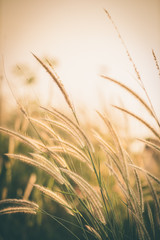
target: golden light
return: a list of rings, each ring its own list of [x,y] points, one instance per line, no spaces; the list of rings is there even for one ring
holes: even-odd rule
[[[50,56],[58,60],[58,65],[55,67],[57,72],[71,96],[75,105],[83,105],[92,111],[100,107],[101,102],[100,95],[107,102],[118,101],[119,94],[125,103],[133,106],[133,101],[128,99],[127,95],[119,92],[119,88],[114,87],[99,76],[101,74],[105,74],[113,77],[138,91],[136,82],[134,81],[135,73],[124,49],[111,22],[104,11],[106,8],[114,20],[143,79],[158,114],[160,116],[159,101],[159,95],[160,83],[152,53],[152,48],[154,49],[159,60],[160,26],[160,2],[156,0],[143,1],[107,0],[88,1],[57,0],[51,1],[37,0],[33,1],[7,0],[1,0],[1,45],[5,68],[8,77],[16,84],[16,80],[11,70],[14,65],[21,63],[25,63],[34,68],[39,77],[39,87],[36,86],[35,90],[39,98],[46,101],[50,87],[49,81],[46,75],[32,56],[30,52],[34,52],[37,56],[42,57],[46,55]],[[52,101],[59,105],[59,96],[54,89],[54,95]]]

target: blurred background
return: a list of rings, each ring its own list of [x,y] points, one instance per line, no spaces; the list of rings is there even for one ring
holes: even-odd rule
[[[112,109],[111,104],[115,104],[119,106],[124,106],[148,120],[148,116],[129,94],[123,91],[118,87],[99,76],[106,75],[114,78],[130,87],[145,98],[136,81],[136,76],[131,63],[113,25],[104,10],[108,11],[116,25],[127,47],[140,74],[158,116],[160,117],[159,103],[160,99],[159,91],[160,87],[160,81],[152,53],[153,48],[159,63],[160,61],[160,30],[160,0],[137,0],[133,1],[127,0],[32,0],[0,0],[0,46],[1,50],[0,71],[0,124],[24,133],[31,130],[20,112],[16,107],[16,98],[24,106],[30,114],[38,115],[37,109],[39,105],[56,107],[64,112],[68,112],[66,104],[59,90],[31,53],[36,55],[45,62],[49,60],[53,65],[69,94],[80,118],[86,129],[95,125],[101,130],[95,110],[103,111],[109,114],[113,120],[122,130],[126,129],[128,135],[137,135],[148,137],[148,132],[139,123],[127,119]],[[38,174],[40,183],[52,186],[53,182],[43,176],[40,171],[9,160],[3,153],[10,152],[28,152],[24,146],[5,136],[0,135],[0,199],[19,197],[23,197],[28,183],[33,176]],[[45,216],[38,215],[37,217],[22,216],[16,215],[16,221],[14,216],[0,216],[0,240],[21,239],[65,239],[71,239],[71,235],[67,233],[59,224]],[[65,213],[56,205],[51,204],[36,192],[32,192],[30,196],[41,204],[45,204],[56,215],[65,217]],[[79,230],[73,228],[74,233]],[[79,232],[79,238],[83,238]]]
[[[159,61],[160,23],[160,2],[157,0],[140,1],[118,0],[86,0],[79,1],[77,0],[50,0],[46,1],[42,0],[27,1],[13,0],[1,0],[1,29],[1,56],[3,59],[1,62],[1,80],[3,77],[3,85],[6,85],[4,70],[12,86],[13,90],[18,94],[18,89],[23,94],[26,88],[22,90],[23,79],[27,77],[28,83],[34,82],[33,76],[37,78],[34,85],[28,92],[31,97],[44,104],[49,103],[59,106],[64,104],[58,90],[45,72],[33,57],[31,53],[32,52],[42,59],[48,57],[52,62],[60,78],[63,82],[77,108],[86,109],[91,115],[93,120],[95,109],[100,109],[104,105],[108,103],[116,103],[122,100],[128,107],[135,105],[128,95],[120,91],[120,87],[116,87],[100,77],[101,74],[105,74],[125,83],[133,89],[139,91],[139,87],[136,83],[134,70],[111,22],[108,18],[104,10],[105,8],[109,12],[127,46],[127,47],[142,78],[158,115],[160,115],[159,105],[158,107],[160,83],[153,58],[152,53],[153,48]],[[13,105],[14,100],[8,96],[5,100]],[[4,89],[9,86],[3,86]],[[137,113],[137,105],[135,109]]]

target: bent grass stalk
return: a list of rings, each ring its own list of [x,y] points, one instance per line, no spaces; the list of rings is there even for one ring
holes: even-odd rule
[[[160,136],[156,130],[147,122],[140,117],[133,113],[128,110],[125,109],[117,106],[113,105],[113,107],[128,114],[129,115],[130,115],[134,118],[136,119],[144,125],[149,129],[150,129],[153,134],[158,138],[160,139]]]
[[[10,158],[16,159],[33,166],[42,170],[55,180],[58,188],[59,194],[43,186],[36,184],[33,185],[42,193],[61,205],[70,214],[74,216],[77,220],[86,240],[88,240],[88,230],[96,239],[103,240],[109,239],[112,240],[118,240],[130,237],[125,230],[121,231],[122,227],[126,224],[120,220],[116,219],[117,212],[119,206],[112,203],[112,198],[106,186],[106,177],[103,175],[100,158],[93,145],[80,125],[73,106],[67,93],[62,83],[56,75],[46,64],[33,54],[37,60],[48,73],[57,85],[62,93],[77,122],[75,122],[54,108],[52,110],[42,107],[43,110],[57,119],[57,121],[48,118],[43,120],[47,123],[28,116],[22,107],[23,113],[38,134],[39,139],[30,138],[21,134],[6,128],[0,127],[0,131],[10,136],[17,138],[25,144],[31,147],[33,152],[28,156],[20,154],[5,154]],[[141,179],[138,173],[139,171],[144,174],[147,178],[148,187],[150,188],[153,201],[158,212],[160,213],[159,196],[150,179],[152,179],[159,186],[160,180],[151,173],[136,165],[124,148],[122,142],[109,118],[98,112],[98,114],[109,130],[114,146],[112,146],[98,134],[94,134],[94,140],[97,140],[96,144],[101,146],[102,151],[105,152],[110,159],[110,163],[104,163],[112,173],[112,176],[122,191],[123,197],[118,203],[125,214],[128,229],[132,229],[133,225],[129,224],[132,218],[136,229],[136,239],[148,240],[152,239],[151,233],[147,229],[144,215],[145,207],[144,209],[145,200],[143,197],[143,191]],[[27,213],[36,214],[40,208],[36,204],[25,200],[9,199],[0,201],[0,205],[4,206],[0,211],[0,215],[20,212]],[[150,101],[150,106],[136,93],[125,85],[111,78],[104,76],[103,77],[117,84],[134,96],[149,114],[159,123]],[[92,170],[97,181],[94,187],[93,185],[83,177],[83,167],[80,172],[74,164],[73,157],[84,164],[89,165]],[[159,132],[154,129],[149,123],[130,111],[120,107],[114,106],[118,109],[135,118],[151,131],[160,140]],[[126,50],[129,59],[132,63],[138,79],[141,83],[141,87],[145,90],[140,75],[117,28],[108,12],[106,12],[115,28]],[[149,205],[147,211],[151,225],[152,235],[156,236],[156,229],[154,225],[155,217]],[[55,132],[50,125],[54,125],[64,130],[68,134],[69,141],[65,141],[60,134]],[[63,223],[52,215],[47,214],[62,225],[75,237],[79,239],[71,230],[66,228]],[[146,144],[159,151],[159,146],[143,139],[142,141]],[[53,139],[52,143],[43,137],[43,130]],[[136,187],[132,186],[130,173],[132,173]],[[72,169],[67,162],[67,161],[72,161]],[[153,51],[153,56],[157,65],[157,60]],[[34,124],[38,125],[40,130],[36,128]],[[40,211],[45,213],[45,209]]]
[[[119,234],[118,222],[115,217],[115,208],[111,202],[100,167],[95,161],[96,157],[91,143],[81,127],[75,123],[66,116],[55,109],[50,110],[43,108],[46,111],[59,119],[63,124],[46,118],[46,123],[34,118],[28,117],[28,120],[36,124],[42,129],[50,135],[56,145],[46,145],[45,141],[32,139],[21,134],[5,128],[0,127],[0,131],[6,134],[16,137],[25,144],[30,146],[35,152],[30,154],[33,158],[27,156],[15,154],[7,154],[8,157],[16,159],[41,169],[53,178],[62,186],[66,186],[67,192],[59,189],[64,198],[51,190],[37,184],[33,184],[38,190],[58,203],[70,214],[75,216],[83,230],[86,239],[88,239],[87,233],[82,223],[81,218],[86,221],[86,228],[98,239],[118,239],[118,235],[123,240],[123,234]],[[148,183],[158,212],[159,210],[159,203],[158,196],[149,178],[160,184],[160,180],[156,177],[144,169],[136,166],[124,149],[118,136],[110,120],[98,112],[100,117],[105,123],[111,134],[114,145],[114,148],[109,144],[98,134],[94,134],[97,141],[101,146],[103,151],[108,155],[113,162],[114,166],[105,163],[112,173],[121,189],[127,202],[126,207],[134,220],[137,227],[137,233],[140,239],[151,239],[146,227],[142,214],[144,210],[143,206],[144,202],[141,184],[141,180],[136,170],[138,170],[144,173],[148,178]],[[70,169],[64,157],[58,154],[69,154],[71,159],[75,157],[80,161],[90,165],[96,175],[99,191],[95,190],[88,181],[87,181],[76,172],[76,168]],[[17,205],[0,209],[0,214],[16,213],[19,212],[35,214],[39,208],[31,202],[22,200],[8,200],[0,202],[0,204],[12,204]],[[69,136],[73,137],[73,141],[69,142],[62,139],[52,128],[47,125],[51,123],[65,130]],[[136,115],[120,107],[115,107],[134,117],[154,133],[156,137],[160,138],[159,134],[153,129],[151,125]],[[144,101],[137,95],[125,86],[121,84],[118,85],[130,92],[144,107],[154,117],[152,111]],[[135,183],[137,184],[138,200],[135,191],[131,186],[128,167],[130,167],[135,176]],[[82,207],[89,219],[89,223],[85,218],[83,213],[79,212],[74,202],[76,198]],[[88,146],[87,151],[83,151],[80,145],[74,143],[76,136]],[[153,219],[150,208],[148,206],[148,212],[152,228],[154,228]],[[144,140],[144,142],[151,146],[155,149],[159,151],[159,146]],[[80,193],[76,196],[76,191],[70,179],[78,186]],[[50,161],[47,156],[43,155],[48,153],[54,162]],[[110,213],[114,220],[114,225],[110,217]],[[153,234],[155,235],[155,229],[152,229]],[[110,80],[112,81],[118,84],[116,80]],[[38,131],[40,135],[42,131]]]
[[[101,75],[101,77],[110,81],[118,85],[122,88],[124,89],[136,98],[146,109],[149,113],[150,114],[151,114],[154,119],[154,114],[152,110],[144,100],[135,92],[127,86],[124,84],[114,79],[107,76]]]
[[[112,24],[115,29],[116,32],[122,44],[122,45],[124,48],[128,57],[128,58],[132,65],[138,80],[138,83],[140,83],[140,85],[146,96],[150,105],[151,110],[155,120],[160,128],[160,123],[154,110],[154,108],[152,104],[151,100],[147,92],[141,77],[139,71],[137,69],[136,65],[133,60],[131,55],[124,40],[121,35],[116,25],[108,11],[106,9],[104,10]],[[155,54],[153,50],[152,49],[152,53],[156,64],[156,66],[159,72],[159,65]]]
[[[39,206],[35,203],[30,201],[18,199],[7,199],[3,200],[0,200],[0,208],[1,206],[1,205],[5,207],[2,207],[2,209],[0,209],[0,215],[9,214],[19,213],[36,214],[38,212],[39,208]]]
[[[54,71],[53,73],[46,64],[35,55],[32,52],[32,54],[42,66],[48,73],[56,84],[57,84],[58,87],[62,93],[66,101],[74,116],[78,124],[79,124],[74,108],[66,91],[62,83]]]

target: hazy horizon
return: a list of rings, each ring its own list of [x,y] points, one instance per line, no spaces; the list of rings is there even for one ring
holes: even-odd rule
[[[160,83],[158,74],[152,54],[153,48],[159,61],[160,58],[159,53],[160,31],[160,3],[158,0],[150,1],[126,1],[122,0],[118,1],[110,0],[90,1],[74,1],[70,0],[50,1],[37,0],[33,1],[7,0],[1,0],[1,44],[2,54],[4,59],[5,71],[8,77],[13,84],[15,89],[18,82],[13,72],[13,67],[20,64],[28,65],[38,75],[39,87],[35,87],[35,91],[39,99],[43,98],[46,102],[46,97],[51,87],[50,81],[47,75],[32,56],[31,52],[34,52],[40,58],[46,56],[55,59],[57,63],[55,68],[76,106],[81,105],[94,111],[104,102],[115,103],[121,98],[126,105],[134,108],[133,103],[135,103],[116,87],[100,77],[99,74],[105,74],[115,78],[123,82],[134,89],[139,92],[136,81],[134,80],[135,74],[131,64],[113,26],[104,11],[106,8],[116,24],[141,75],[157,113],[160,117],[159,101],[160,99],[159,95]],[[53,84],[53,90],[54,96],[52,102],[57,104],[60,95],[55,85]]]

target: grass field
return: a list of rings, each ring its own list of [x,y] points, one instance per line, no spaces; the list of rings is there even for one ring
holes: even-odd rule
[[[160,235],[160,177],[158,169],[160,168],[160,122],[155,112],[140,75],[132,59],[120,34],[116,29],[133,67],[139,84],[145,95],[147,100],[142,99],[138,94],[127,86],[116,80],[105,76],[101,77],[119,86],[134,97],[152,119],[153,124],[145,120],[135,113],[120,106],[113,107],[135,119],[148,129],[148,139],[124,139],[119,135],[119,131],[113,123],[112,119],[105,113],[96,111],[104,131],[92,126],[81,124],[76,111],[62,83],[58,78],[52,67],[33,54],[34,57],[47,72],[60,90],[71,113],[68,116],[53,107],[41,107],[40,111],[33,116],[29,115],[25,108],[17,101],[20,110],[24,117],[20,130],[13,130],[8,127],[0,127],[1,139],[3,146],[1,170],[1,177],[4,181],[1,186],[0,217],[1,223],[5,222],[5,227],[0,234],[0,239],[17,239],[16,237],[23,239],[47,239],[96,239],[100,240],[111,239],[117,240],[124,239],[134,240],[139,239],[159,239]],[[133,152],[131,146],[132,140],[144,145],[144,151],[139,153]],[[7,230],[14,219],[18,220],[13,225],[14,237],[8,235]],[[158,72],[159,67],[154,50],[153,56]],[[52,224],[59,230],[54,229],[57,235],[51,230]],[[112,23],[116,27],[109,14],[106,12]],[[15,184],[20,185],[17,190]],[[15,160],[19,160],[18,166]],[[21,222],[23,226],[20,230]]]

